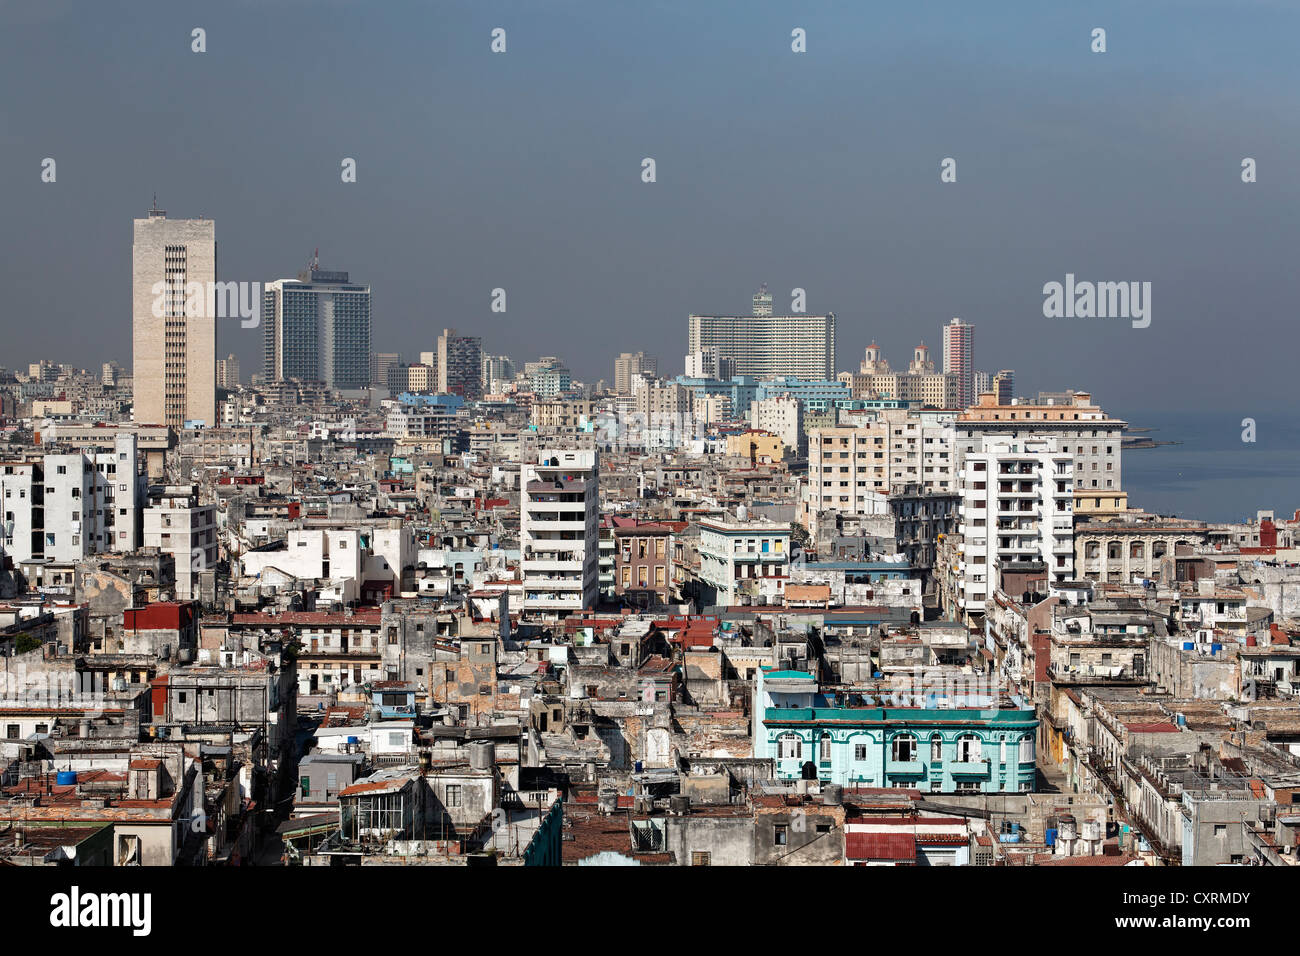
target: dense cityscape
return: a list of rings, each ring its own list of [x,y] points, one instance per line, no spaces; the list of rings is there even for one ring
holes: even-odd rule
[[[0,656],[0,863],[18,866],[656,865],[1295,866],[1300,786],[1300,512],[1226,524],[1158,513],[1158,502],[1130,500],[1122,479],[1125,456],[1157,453],[1073,368],[1053,391],[1018,395],[1016,373],[978,351],[976,324],[938,318],[902,367],[874,342],[847,364],[836,352],[837,319],[760,288],[744,308],[690,315],[662,331],[663,351],[611,354],[608,380],[577,381],[562,356],[488,354],[479,328],[435,330],[419,355],[389,351],[364,278],[309,258],[298,276],[243,284],[218,279],[214,220],[171,218],[155,203],[133,224],[131,355],[81,370],[53,355],[0,371]],[[256,335],[263,361],[251,371],[216,342]]]

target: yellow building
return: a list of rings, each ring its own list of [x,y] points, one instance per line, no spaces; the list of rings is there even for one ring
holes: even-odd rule
[[[752,463],[775,462],[782,461],[784,446],[780,437],[766,432],[749,430],[742,433],[728,436],[726,448],[728,455],[748,458]]]

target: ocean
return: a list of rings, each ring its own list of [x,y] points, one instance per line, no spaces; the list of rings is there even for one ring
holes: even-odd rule
[[[1107,410],[1130,423],[1131,428],[1151,428],[1143,432],[1128,432],[1129,436],[1181,443],[1148,448],[1123,450],[1122,485],[1129,494],[1129,506],[1167,515],[1219,522],[1251,520],[1259,509],[1272,509],[1280,518],[1300,509],[1300,412],[1257,412],[1247,409],[1231,412]],[[1244,442],[1242,419],[1254,418],[1256,442]]]

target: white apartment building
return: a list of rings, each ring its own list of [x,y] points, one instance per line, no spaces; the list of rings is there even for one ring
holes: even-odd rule
[[[996,393],[987,393],[956,419],[958,464],[962,456],[975,449],[985,437],[1005,437],[1015,439],[1043,438],[1056,440],[1060,451],[1071,454],[1074,465],[1074,486],[1080,498],[1091,491],[1121,490],[1122,438],[1127,422],[1110,417],[1100,407],[1092,405],[1090,393],[1078,392],[1073,394],[1073,404],[1061,405],[998,404]]]
[[[435,438],[444,436],[454,429],[456,421],[456,410],[448,406],[435,404],[423,405],[406,405],[395,402],[386,402],[388,410],[385,422],[385,434],[389,437],[400,439],[412,439]]]
[[[958,569],[958,606],[966,617],[983,613],[987,601],[999,584],[1000,566],[1012,563],[1044,563],[1049,584],[1074,580],[1073,505],[1073,459],[1050,440],[989,438],[978,449],[967,453],[960,472],[961,500],[959,515],[962,548]]]
[[[321,592],[321,597],[331,602],[345,603],[355,600],[375,602],[401,592],[403,570],[414,566],[418,554],[413,529],[392,518],[381,525],[365,524],[358,526],[343,523],[290,528],[284,541],[243,553],[240,558],[240,573],[245,576],[259,578],[263,583],[272,584],[281,581],[328,581],[332,585]]]
[[[41,458],[0,463],[0,530],[5,551],[15,562],[50,561],[58,563],[76,561],[96,552],[130,552],[142,546],[141,515],[147,478],[141,474],[135,434],[118,435],[110,446],[82,452],[48,453]]]
[[[808,445],[804,427],[803,403],[791,395],[778,395],[752,402],[750,406],[750,420],[753,427],[778,436],[786,447],[792,449],[799,458],[807,454]]]
[[[157,548],[174,556],[176,580],[176,598],[182,601],[197,599],[200,573],[214,567],[218,559],[216,504],[199,504],[198,485],[178,485],[150,488],[150,504],[144,511],[143,534],[144,546]]]
[[[703,605],[734,606],[744,604],[783,604],[789,565],[790,530],[787,524],[701,521],[698,550],[700,561],[699,577],[705,592],[700,598]]]
[[[729,380],[735,375],[735,364],[730,358],[723,354],[718,346],[711,346],[686,354],[684,363],[685,377],[721,380]]]
[[[540,450],[536,462],[525,462],[521,467],[520,541],[521,547],[525,613],[545,617],[560,617],[595,606],[598,599],[599,553],[599,468],[597,452],[591,449],[575,450]]]

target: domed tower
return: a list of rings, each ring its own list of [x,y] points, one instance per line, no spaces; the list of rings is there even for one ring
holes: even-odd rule
[[[874,340],[866,349],[864,359],[860,364],[860,374],[874,374],[887,373],[889,369],[888,362],[884,359],[882,351]]]
[[[914,349],[912,361],[909,366],[909,374],[929,374],[935,372],[935,366],[930,357],[930,351],[923,341]]]

